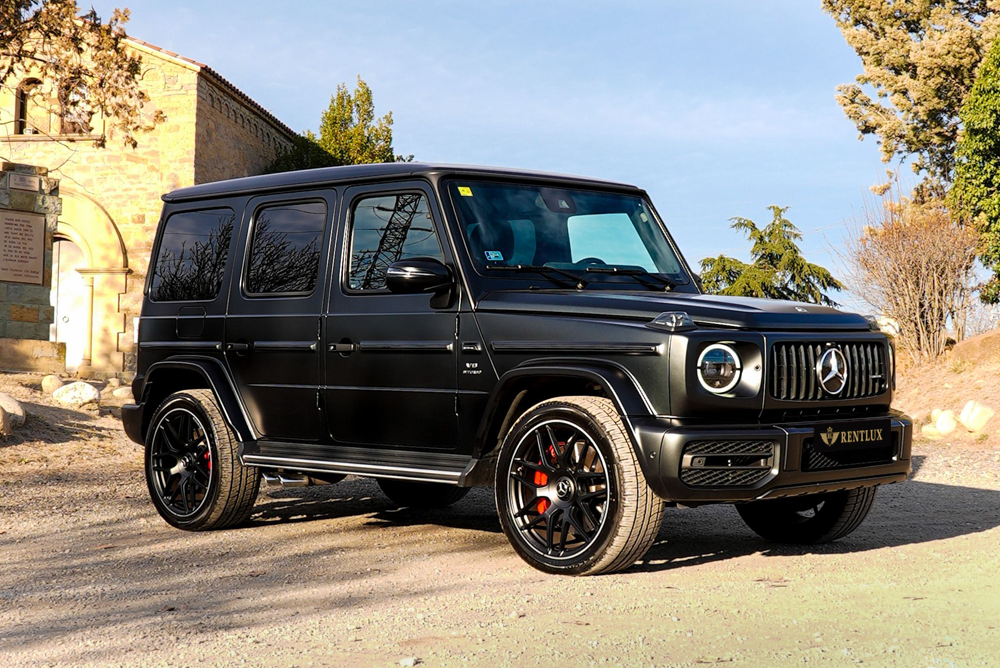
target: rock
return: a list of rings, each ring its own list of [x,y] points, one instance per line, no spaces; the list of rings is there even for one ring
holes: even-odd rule
[[[120,379],[116,377],[112,377],[107,380],[106,387],[112,389],[120,387],[121,383]]]
[[[954,412],[950,410],[944,410],[939,416],[935,424],[937,430],[941,435],[945,435],[949,434],[955,430],[957,426],[957,420],[955,419]]]
[[[399,661],[399,665],[405,667],[411,667],[415,666],[420,663],[420,659],[413,657],[409,657],[403,659]]]
[[[933,409],[930,414],[930,423],[936,423],[938,419],[943,411],[940,409]]]
[[[133,397],[131,388],[126,386],[127,387],[119,387],[113,390],[112,394],[115,398],[122,399],[130,401],[133,400]]]
[[[935,426],[931,424],[926,425],[922,426],[921,431],[924,436],[925,437],[930,440],[941,440],[942,436]]]
[[[43,378],[41,385],[43,392],[47,394],[51,394],[64,385],[63,379],[56,375],[48,375]]]
[[[53,398],[61,404],[77,408],[90,404],[98,404],[100,399],[100,394],[94,386],[82,381],[77,381],[59,388],[53,393]]]
[[[25,419],[25,413],[23,408],[20,403],[5,393],[0,393],[0,407],[7,413],[9,420],[11,429],[17,429],[24,425]]]
[[[12,434],[13,430],[10,418],[5,409],[0,406],[0,437]]]
[[[971,432],[980,432],[994,415],[995,411],[987,406],[975,400],[970,400],[964,407],[960,415],[959,420],[966,429]],[[0,395],[0,403],[2,403],[2,395]]]

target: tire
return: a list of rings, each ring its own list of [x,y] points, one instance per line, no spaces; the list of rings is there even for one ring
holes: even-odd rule
[[[855,489],[783,499],[758,501],[736,506],[739,514],[748,527],[763,538],[773,542],[795,544],[820,544],[836,540],[853,532],[867,516],[875,500],[877,488],[873,486]]]
[[[198,531],[228,528],[242,524],[249,518],[259,490],[260,474],[256,468],[242,466],[237,456],[238,442],[223,418],[213,395],[209,390],[195,389],[173,393],[157,409],[152,418],[145,446],[145,471],[147,484],[152,502],[163,519],[178,529]]]
[[[401,506],[423,509],[442,508],[458,502],[468,494],[470,488],[438,483],[425,483],[384,478],[380,478],[377,482],[383,493],[392,501]]]
[[[610,399],[588,396],[568,396],[545,401],[529,409],[514,424],[501,445],[496,469],[495,496],[501,525],[514,550],[530,565],[549,574],[590,575],[616,572],[634,564],[649,550],[661,526],[665,504],[647,486],[621,418]]]

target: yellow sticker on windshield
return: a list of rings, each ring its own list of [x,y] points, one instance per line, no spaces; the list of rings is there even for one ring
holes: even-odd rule
[[[459,186],[458,189],[459,194],[464,197],[472,197],[473,195],[472,191],[470,187],[463,186]]]

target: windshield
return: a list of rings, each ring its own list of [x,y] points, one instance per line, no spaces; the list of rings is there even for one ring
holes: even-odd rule
[[[621,281],[611,272],[599,273],[602,268],[615,268],[661,275],[676,283],[687,283],[684,269],[649,207],[640,196],[526,185],[455,181],[448,185],[473,262],[482,274],[498,267],[523,265],[587,273],[588,281]]]

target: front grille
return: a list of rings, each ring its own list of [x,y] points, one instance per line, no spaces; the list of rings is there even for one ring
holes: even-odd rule
[[[785,401],[809,401],[865,398],[882,394],[886,391],[888,378],[885,347],[881,342],[855,342],[830,344],[809,342],[776,343],[771,349],[769,389],[773,398]],[[830,347],[839,348],[847,363],[847,384],[839,394],[833,395],[824,391],[817,378],[816,365],[825,350]]]
[[[705,440],[688,442],[685,446],[682,458],[680,478],[683,483],[691,487],[751,486],[768,476],[772,468],[775,449],[775,441],[763,440]]]
[[[807,438],[803,443],[803,458],[802,468],[805,472],[876,465],[891,463],[896,452],[898,440],[898,433],[892,433],[891,445],[880,447],[847,451],[822,453],[815,449],[812,438]]]

